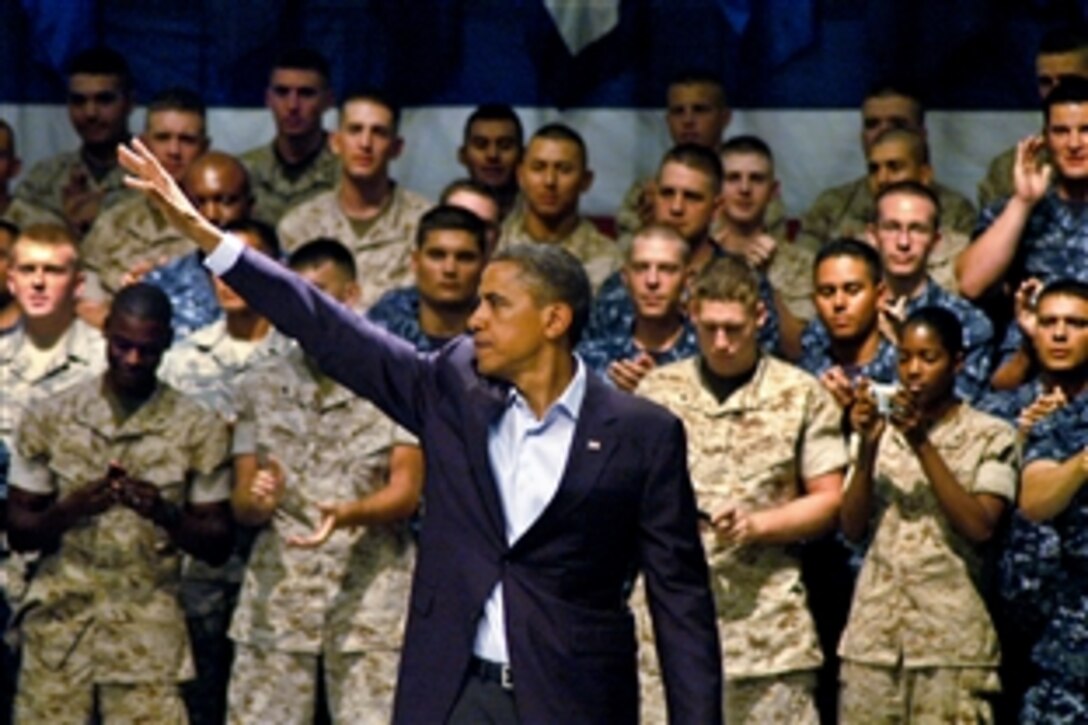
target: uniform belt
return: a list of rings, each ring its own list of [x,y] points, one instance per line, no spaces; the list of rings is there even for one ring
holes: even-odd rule
[[[485,681],[498,684],[505,690],[513,690],[513,681],[510,666],[504,663],[500,663],[482,659],[477,657],[473,657],[471,663],[471,670],[474,675]]]

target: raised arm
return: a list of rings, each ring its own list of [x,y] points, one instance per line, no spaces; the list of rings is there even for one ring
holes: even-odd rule
[[[221,232],[196,210],[179,186],[137,138],[128,146],[120,146],[119,163],[129,172],[125,184],[143,193],[163,211],[173,225],[209,255],[207,262],[252,308],[270,320],[280,331],[297,340],[326,374],[381,408],[384,412],[413,433],[420,432],[425,415],[416,405],[423,399],[416,393],[430,366],[409,344],[390,334],[318,290],[297,275],[259,254],[251,254],[240,241]]]
[[[1001,212],[991,225],[961,253],[956,262],[956,272],[961,294],[970,299],[976,299],[1001,280],[1015,257],[1025,225],[1036,204],[1046,193],[1052,172],[1051,168],[1041,162],[1040,155],[1044,142],[1042,137],[1036,136],[1019,141],[1014,169],[1014,192]]]

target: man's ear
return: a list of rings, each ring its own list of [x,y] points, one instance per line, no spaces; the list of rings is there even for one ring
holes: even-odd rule
[[[567,334],[573,321],[573,310],[567,303],[555,302],[547,305],[542,309],[544,334],[547,340],[555,341]]]
[[[580,194],[586,193],[591,187],[595,177],[594,173],[591,169],[587,168],[583,171],[580,187]]]

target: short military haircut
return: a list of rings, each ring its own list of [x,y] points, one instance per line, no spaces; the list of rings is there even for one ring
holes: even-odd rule
[[[1049,30],[1042,36],[1037,55],[1053,55],[1077,53],[1088,56],[1088,28],[1082,25],[1065,25]]]
[[[113,299],[107,320],[107,326],[110,318],[116,315],[124,315],[137,319],[150,321],[158,323],[169,329],[172,321],[172,307],[169,298],[159,287],[144,282],[140,282],[122,288]]]
[[[272,71],[281,70],[297,70],[318,73],[327,85],[331,76],[330,66],[326,57],[319,52],[311,48],[301,47],[295,47],[283,51],[275,60],[272,67]]]
[[[534,299],[539,304],[563,303],[572,310],[572,320],[567,333],[567,339],[572,349],[577,345],[588,322],[592,295],[591,285],[583,264],[569,252],[559,247],[545,244],[523,243],[510,246],[497,251],[491,263],[506,262],[517,266],[521,277],[529,287]]]
[[[278,236],[274,227],[267,223],[256,219],[239,219],[226,223],[223,231],[251,235],[258,240],[258,244],[267,256],[279,260],[282,254],[281,246]]]
[[[581,154],[583,162],[583,167],[588,168],[589,164],[588,151],[583,138],[578,132],[568,125],[560,123],[549,123],[538,129],[533,135],[531,140],[544,139],[569,142],[575,144],[578,148]]]
[[[719,155],[712,150],[696,143],[685,142],[674,146],[665,153],[659,165],[658,177],[662,169],[669,163],[676,163],[702,173],[711,181],[713,193],[716,197],[721,187],[724,176],[722,164]]]
[[[814,280],[819,267],[826,259],[845,257],[859,260],[866,266],[871,282],[875,285],[881,281],[883,274],[882,264],[879,253],[872,245],[850,238],[842,237],[833,240],[820,248],[815,257],[813,265],[813,274]]]
[[[11,153],[14,154],[15,148],[15,133],[13,127],[4,119],[0,118],[0,134],[6,134],[9,140],[9,144],[11,148]]]
[[[1064,277],[1053,280],[1045,285],[1038,295],[1036,302],[1037,305],[1050,296],[1069,296],[1078,298],[1088,303],[1088,282],[1073,278]]]
[[[684,69],[673,75],[668,82],[668,89],[678,86],[691,85],[704,85],[713,87],[718,93],[720,106],[724,108],[728,105],[728,101],[723,82],[719,76],[711,72],[697,69]]]
[[[381,91],[370,89],[363,89],[350,92],[342,100],[339,107],[340,114],[342,119],[348,105],[359,102],[369,102],[383,107],[390,112],[394,132],[398,131],[401,118],[401,107],[395,103],[389,95]]]
[[[884,143],[899,142],[905,143],[914,157],[919,163],[929,164],[929,149],[925,136],[917,130],[912,128],[890,128],[881,132],[872,143],[872,148]]]
[[[129,91],[131,87],[131,73],[128,63],[122,55],[113,49],[102,47],[96,47],[77,53],[69,62],[67,66],[67,73],[68,77],[80,74],[104,76],[114,76],[119,79],[125,92]]]
[[[345,279],[355,280],[357,272],[356,262],[350,250],[339,240],[329,237],[317,237],[305,243],[288,256],[288,265],[292,270],[299,271],[309,269],[320,266],[325,263],[330,263],[344,275]]]
[[[523,145],[524,136],[523,125],[518,115],[511,106],[504,104],[481,104],[468,116],[463,129],[463,138],[466,143],[469,138],[473,124],[483,121],[490,121],[509,122],[515,125],[518,145]]]
[[[422,249],[430,233],[437,231],[456,231],[468,233],[472,236],[481,254],[485,254],[487,249],[486,225],[477,215],[466,209],[455,205],[441,204],[427,211],[420,219],[416,234],[416,248]]]
[[[645,239],[662,239],[679,244],[682,250],[681,255],[681,262],[686,265],[690,257],[691,247],[687,240],[673,227],[662,224],[653,223],[639,229],[633,236],[625,254],[625,258],[628,262],[632,260],[636,243]]]
[[[753,135],[739,135],[730,138],[720,144],[719,149],[719,158],[732,154],[753,154],[763,156],[773,163],[774,159],[773,153],[769,145],[760,137]]]
[[[948,354],[954,358],[962,354],[964,348],[962,326],[956,315],[946,308],[931,305],[922,307],[909,314],[903,324],[901,329],[903,334],[912,327],[926,327],[934,331]]]
[[[195,92],[190,89],[179,87],[172,87],[160,91],[153,96],[147,106],[147,117],[155,113],[166,111],[174,111],[194,114],[199,116],[202,120],[206,118],[206,106],[202,98]]]
[[[30,225],[19,230],[15,242],[25,241],[45,246],[68,246],[74,251],[73,262],[78,264],[80,256],[80,246],[78,240],[66,226],[52,223],[41,223]]]
[[[941,203],[936,193],[925,185],[915,181],[906,180],[890,184],[877,193],[874,202],[873,219],[874,223],[880,221],[880,210],[882,201],[887,197],[895,195],[908,195],[928,200],[934,206],[934,229],[940,229]]]
[[[1052,106],[1062,104],[1083,104],[1088,103],[1088,79],[1070,75],[1062,77],[1060,81],[1046,97],[1043,102],[1044,120],[1049,123]]]
[[[456,179],[449,183],[442,191],[439,197],[439,204],[448,204],[451,197],[458,193],[463,192],[472,193],[489,199],[497,205],[498,203],[494,193],[487,187],[481,183],[468,177]]]
[[[901,97],[910,100],[914,105],[917,115],[917,122],[920,127],[924,124],[925,109],[920,92],[905,84],[897,82],[882,82],[872,86],[863,98],[863,102],[872,99],[881,99],[893,97]]]
[[[694,306],[706,301],[739,303],[751,312],[755,311],[760,300],[759,280],[756,271],[742,258],[733,254],[724,254],[708,263],[697,275],[692,285],[691,299]]]

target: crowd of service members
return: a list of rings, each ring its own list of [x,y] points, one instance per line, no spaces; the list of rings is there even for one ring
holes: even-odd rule
[[[578,202],[593,181],[589,151],[575,128],[556,122],[526,134],[511,107],[483,104],[469,116],[457,156],[467,171],[433,203],[391,179],[388,164],[412,146],[398,134],[399,108],[384,94],[369,91],[333,99],[327,60],[309,49],[286,51],[270,71],[267,98],[277,135],[238,157],[209,148],[203,101],[192,90],[169,88],[148,99],[146,125],[137,136],[207,218],[426,353],[471,329],[477,286],[490,254],[517,242],[559,245],[582,261],[596,295],[578,350],[581,364],[613,385],[662,404],[683,420],[722,640],[727,718],[750,722],[1088,722],[1088,395],[1088,96],[1088,35],[1066,28],[1045,35],[1037,57],[1043,131],[996,156],[979,188],[978,205],[933,178],[921,99],[912,89],[878,85],[863,99],[861,139],[868,169],[856,180],[824,190],[798,220],[781,205],[771,140],[726,134],[731,112],[719,80],[702,72],[680,75],[667,88],[665,120],[674,143],[652,178],[635,181],[612,222],[583,217]],[[12,127],[0,119],[0,490],[5,506],[2,588],[7,626],[0,705],[21,723],[130,720],[216,722],[389,721],[411,578],[414,538],[426,524],[424,465],[416,438],[338,384],[203,266],[202,257],[147,198],[125,188],[116,147],[130,141],[131,80],[125,59],[104,48],[75,56],[68,72],[68,112],[82,145],[21,170]],[[643,719],[664,722],[665,707],[640,585],[633,577],[631,602],[639,627]],[[340,118],[331,132],[320,123],[335,99]]]

